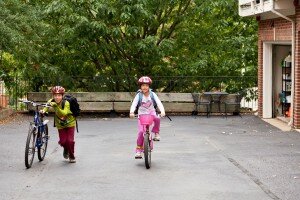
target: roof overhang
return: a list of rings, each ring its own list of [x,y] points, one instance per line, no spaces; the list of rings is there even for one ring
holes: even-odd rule
[[[299,5],[299,1],[297,0],[239,0],[239,15],[243,17],[250,17],[259,16],[261,20],[268,19],[276,18],[279,16],[275,14],[271,11],[275,10],[286,16],[296,15],[295,14],[295,5]]]

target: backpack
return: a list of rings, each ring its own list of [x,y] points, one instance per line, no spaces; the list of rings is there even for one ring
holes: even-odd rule
[[[142,102],[143,94],[140,89],[139,91],[138,89],[137,94],[139,95],[139,99],[138,103],[134,112],[136,115],[138,112],[138,110]],[[150,92],[150,97],[153,103],[153,105],[156,111],[157,109],[157,104],[154,97],[152,90],[150,88],[149,94]]]
[[[64,96],[62,103],[62,109],[64,109],[65,101],[67,100],[70,104],[70,109],[72,113],[72,114],[74,117],[78,117],[80,114],[80,107],[77,100],[74,96],[68,94]]]

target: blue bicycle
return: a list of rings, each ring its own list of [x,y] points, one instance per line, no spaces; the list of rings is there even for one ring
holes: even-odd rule
[[[27,139],[25,149],[25,165],[27,169],[31,167],[34,159],[35,152],[37,151],[39,161],[43,161],[45,157],[47,149],[48,141],[49,138],[48,133],[48,127],[47,122],[48,124],[49,120],[43,120],[44,114],[39,113],[39,107],[51,107],[47,104],[40,104],[35,102],[29,101],[21,101],[26,104],[31,104],[35,109],[33,121],[34,122],[30,122]]]

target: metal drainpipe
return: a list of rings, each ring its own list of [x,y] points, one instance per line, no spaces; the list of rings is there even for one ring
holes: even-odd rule
[[[291,79],[292,83],[291,94],[291,111],[290,122],[288,124],[289,126],[293,126],[294,119],[293,121],[294,115],[294,95],[295,85],[294,87],[295,81],[294,82],[295,78],[295,59],[295,21],[288,17],[280,13],[274,9],[274,3],[273,5],[273,9],[270,11],[273,13],[280,17],[281,17],[291,22],[292,22],[292,75]]]

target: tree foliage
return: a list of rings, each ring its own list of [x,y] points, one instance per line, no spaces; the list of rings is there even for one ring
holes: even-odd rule
[[[162,91],[196,91],[207,90],[218,86],[222,82],[228,91],[233,91],[250,86],[256,81],[250,80],[240,81],[229,79],[201,79],[197,77],[244,76],[252,76],[256,74],[257,53],[256,40],[257,23],[252,19],[238,17],[237,1],[233,0],[224,1],[220,0],[213,1],[197,0],[105,0],[59,0],[29,1],[5,0],[0,3],[3,13],[0,17],[0,44],[1,56],[4,52],[12,55],[14,68],[9,64],[1,64],[2,73],[20,75],[29,81],[31,90],[46,90],[48,86],[55,84],[62,84],[71,90],[94,91],[132,91],[136,90],[135,80],[142,75],[148,75],[156,79],[154,87]],[[179,84],[179,79],[168,80],[162,76],[193,77],[184,81]]]

